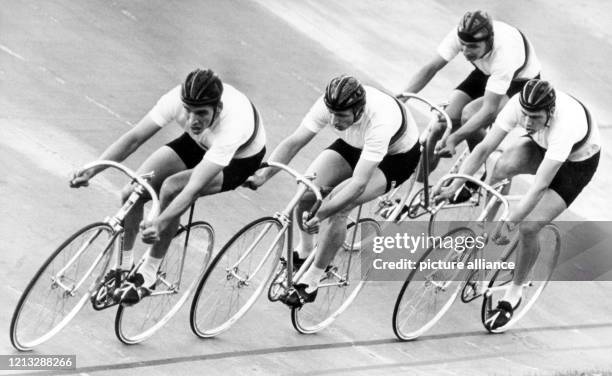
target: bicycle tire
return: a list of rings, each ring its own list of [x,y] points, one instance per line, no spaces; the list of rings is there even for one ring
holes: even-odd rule
[[[514,313],[510,322],[501,328],[492,330],[485,324],[493,307],[493,302],[501,298],[502,294],[485,293],[481,310],[481,321],[484,327],[491,333],[502,333],[506,331],[516,324],[533,306],[550,280],[558,261],[561,244],[561,238],[559,229],[554,224],[548,224],[543,227],[538,235],[540,246],[540,251],[533,267],[529,275],[530,279],[527,287],[523,289],[521,304]],[[506,285],[512,281],[513,273],[498,269],[493,275],[488,285],[489,288]],[[506,258],[507,259],[514,255],[518,244],[519,238],[518,233],[508,246],[510,251]],[[552,244],[552,250],[544,248],[542,245],[549,248]],[[547,230],[550,234],[546,235]]]
[[[161,294],[147,297],[137,304],[132,306],[119,305],[115,319],[115,334],[122,343],[130,345],[139,343],[150,337],[167,323],[180,309],[187,300],[204,273],[212,254],[214,243],[214,231],[211,225],[203,221],[198,221],[178,230],[170,245],[158,272],[158,282],[154,291]],[[188,232],[189,236],[185,250],[185,236]],[[175,290],[178,285],[180,290]]]
[[[461,288],[466,270],[454,269],[440,269],[433,272],[428,270],[420,271],[421,262],[434,258],[446,261],[464,261],[468,259],[473,249],[466,249],[460,252],[440,246],[430,246],[416,264],[416,268],[411,271],[401,288],[394,307],[392,322],[393,330],[398,339],[405,341],[416,339],[436,324],[450,308],[455,300]],[[462,236],[467,237],[475,237],[475,232],[466,226],[449,231],[444,237]],[[411,299],[417,299],[414,303]],[[426,303],[422,307],[421,303]]]
[[[288,289],[286,282],[287,278],[286,267],[287,269],[287,261],[282,257],[268,289],[268,300],[272,302],[278,301],[280,298]],[[344,242],[342,246],[346,251],[351,248],[352,237],[348,237]],[[360,250],[362,246],[360,237],[357,236],[352,247],[357,250]],[[349,220],[347,227],[348,232],[355,224],[354,220]],[[310,264],[308,261],[306,267],[306,269]]]
[[[485,289],[484,287],[488,282],[489,277],[493,272],[490,270],[486,270],[476,269],[469,273],[466,279],[461,292],[461,301],[464,303],[469,303],[477,299],[483,295]],[[513,253],[514,249],[506,246],[505,249],[500,258],[501,261],[507,261]],[[473,259],[476,255],[476,252],[472,252]]]
[[[362,242],[381,234],[381,228],[377,221],[369,218],[363,218],[358,221],[359,227],[355,242],[360,241],[360,248],[354,249],[348,248],[343,244],[330,265],[338,265],[335,270],[329,267],[319,289],[317,299],[313,302],[306,304],[300,308],[292,308],[291,313],[292,325],[300,334],[313,334],[327,327],[343,312],[348,308],[365,284],[373,263],[367,257],[374,254],[363,255],[362,252],[366,252],[366,248]],[[347,235],[348,243],[351,244],[352,232],[348,231]],[[337,299],[338,291],[342,291],[341,299]],[[353,228],[355,223],[351,222],[347,228]],[[349,284],[343,284],[342,281],[348,279]],[[367,270],[361,269],[365,262]],[[327,280],[330,286],[324,287]],[[365,226],[369,226],[369,230],[364,230]],[[357,283],[351,284],[351,279]]]
[[[101,282],[102,277],[109,264],[112,252],[111,247],[117,236],[112,227],[103,222],[96,222],[83,227],[72,235],[57,248],[46,260],[38,270],[30,281],[19,299],[11,320],[10,331],[11,344],[19,351],[28,351],[51,338],[66,326],[89,300],[92,293]],[[50,283],[43,277],[47,275],[52,278],[79,252],[80,253],[63,276],[61,282],[65,284],[78,281],[84,277],[79,274],[80,264],[90,265],[84,272],[89,273],[81,285],[81,289],[70,292],[65,290],[61,293],[62,288],[54,282]],[[62,310],[59,317],[53,317],[44,310],[48,307],[58,307]],[[41,296],[42,304],[32,301],[37,295]],[[91,264],[84,261],[85,257],[94,257]],[[48,305],[44,302],[54,299],[56,303]],[[98,239],[105,241],[105,243],[98,242]],[[35,310],[30,314],[29,309]],[[105,236],[99,237],[104,232]]]
[[[208,338],[216,336],[227,330],[251,308],[263,291],[272,277],[285,242],[285,235],[284,228],[278,219],[271,217],[262,217],[248,224],[238,231],[222,248],[212,262],[197,287],[190,311],[190,325],[193,332],[200,338]],[[234,301],[240,303],[240,295],[242,291],[246,291],[250,285],[235,278],[240,273],[252,279],[250,267],[256,267],[261,264],[257,275],[262,276],[256,282],[252,292],[242,300],[244,304],[237,304],[233,307]],[[230,266],[234,266],[239,259],[243,256],[242,251],[246,246],[253,246],[251,253],[244,259],[240,266],[248,268],[243,270],[237,267],[230,271]],[[227,315],[221,317],[221,321],[215,321],[218,311],[224,310],[228,306]],[[248,236],[254,235],[258,241],[249,240]],[[271,244],[268,248],[259,247],[260,244]],[[263,255],[258,258],[253,256],[260,253],[263,248]],[[222,289],[228,286],[229,294]],[[233,255],[234,251],[238,251],[237,256]],[[206,308],[215,312],[205,311]],[[233,292],[238,292],[234,298]]]

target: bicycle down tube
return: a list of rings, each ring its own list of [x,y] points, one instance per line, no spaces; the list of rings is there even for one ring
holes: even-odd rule
[[[296,178],[297,182],[301,185],[296,193],[284,209],[280,212],[276,213],[275,217],[283,223],[283,227],[274,239],[272,243],[251,275],[245,278],[238,276],[235,272],[242,261],[244,261],[257,245],[267,232],[271,228],[272,224],[268,224],[260,233],[256,239],[251,245],[232,266],[225,270],[246,285],[252,279],[263,266],[269,255],[273,250],[278,242],[284,235],[290,227],[292,211],[307,190],[311,190],[315,194],[317,201],[311,211],[311,216],[318,208],[322,200],[322,197],[317,187],[309,180],[299,173],[284,164],[273,162],[265,162],[261,167],[274,167],[283,170]],[[291,281],[291,270],[288,270],[288,280]]]

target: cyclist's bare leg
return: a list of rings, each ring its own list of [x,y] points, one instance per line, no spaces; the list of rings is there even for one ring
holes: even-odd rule
[[[547,189],[542,198],[533,210],[519,226],[519,246],[517,250],[517,258],[515,267],[514,282],[519,285],[526,282],[528,275],[536,260],[539,252],[537,237],[540,230],[567,209],[566,203],[557,192]]]
[[[192,170],[186,170],[177,173],[165,179],[161,187],[159,196],[160,198],[160,210],[163,211],[182,190],[187,184],[191,176]],[[168,248],[171,241],[178,229],[180,222],[180,216],[178,216],[164,229],[160,233],[160,240],[152,245],[148,255],[159,259],[163,258]],[[220,172],[205,186],[201,190],[199,194],[201,196],[209,195],[221,192],[223,181],[223,172]]]
[[[177,154],[170,148],[166,146],[162,146],[147,158],[139,168],[138,174],[148,173],[153,171],[154,175],[150,182],[151,185],[158,193],[164,180],[169,176],[181,171],[186,170],[187,167]],[[149,198],[144,194],[130,212],[126,216],[124,222],[124,227],[125,231],[123,237],[122,250],[132,250],[139,230],[139,225],[143,217],[143,205]],[[132,191],[132,185],[127,185],[122,192],[122,202],[126,201]]]
[[[333,150],[326,149],[321,152],[308,168],[306,175],[317,174],[314,182],[317,186],[326,189],[332,188],[352,176],[352,170],[349,164],[340,154]],[[296,247],[302,258],[307,256],[314,247],[314,235],[309,234],[302,230],[302,212],[310,210],[315,201],[314,195],[306,193],[295,209],[296,222],[298,225],[299,242]]]
[[[453,132],[460,126],[460,123],[462,111],[465,106],[472,101],[471,97],[462,91],[458,90],[454,90],[451,94],[449,103],[445,110],[449,116],[453,124]],[[438,140],[440,140],[444,132],[445,127],[443,123],[440,122],[432,128],[428,138],[426,153],[428,153],[429,167],[429,171],[432,172],[437,166],[439,162],[439,158],[434,155],[435,146]],[[418,174],[417,181],[422,182],[422,177],[424,172],[422,168]]]
[[[484,101],[483,96],[474,100],[465,106],[462,111],[461,116],[461,125],[465,124],[472,116],[480,110]],[[487,124],[486,127],[479,129],[470,135],[466,139],[466,143],[468,144],[469,150],[473,150],[476,145],[483,140],[486,134],[486,129],[492,124]],[[498,106],[497,113],[503,108],[509,99],[509,96],[503,96],[500,101]]]
[[[489,185],[494,185],[505,179],[511,180],[514,176],[521,174],[535,174],[542,160],[543,156],[533,141],[527,137],[520,137],[502,153],[497,160],[490,175]],[[500,203],[496,202],[489,213],[487,220],[492,221],[497,213]],[[507,195],[510,189],[510,184],[506,184],[500,193]]]
[[[480,97],[467,104],[463,109],[461,113],[461,125],[464,125],[475,113],[479,111],[482,106],[484,98]],[[480,129],[466,137],[466,142],[470,151],[473,150],[476,145],[483,140],[486,134],[486,129]]]
[[[512,307],[516,305],[522,295],[522,286],[528,279],[529,274],[536,262],[540,252],[538,240],[538,235],[541,229],[564,211],[567,207],[564,200],[553,190],[547,189],[542,198],[533,210],[519,226],[519,242],[517,248],[513,281],[510,287],[506,292],[502,300],[508,301]]]
[[[346,238],[347,230],[346,224],[349,213],[356,207],[364,203],[368,202],[385,193],[386,185],[387,181],[385,176],[381,170],[377,168],[374,172],[363,193],[349,205],[339,212],[335,214],[321,224],[319,243],[319,247],[314,264],[318,269],[325,269],[331,262],[334,258],[336,253],[343,243]],[[348,184],[347,180],[336,187],[330,195],[330,198]]]

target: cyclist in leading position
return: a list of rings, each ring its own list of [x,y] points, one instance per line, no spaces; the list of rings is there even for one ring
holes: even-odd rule
[[[144,256],[144,261],[137,271],[115,294],[123,304],[135,304],[150,293],[157,280],[157,272],[170,243],[178,228],[181,214],[199,197],[235,189],[257,170],[265,154],[266,135],[257,110],[246,95],[221,80],[211,69],[196,69],[188,74],[183,84],[175,87],[162,96],[151,110],[134,127],[119,138],[102,153],[100,159],[122,162],[163,127],[174,121],[185,131],[182,135],[155,151],[138,169],[139,173],[155,172],[150,184],[159,194],[162,212],[154,221],[141,223],[143,241],[153,244]],[[144,199],[141,199],[124,220],[125,232],[123,236],[121,270],[129,270],[133,264],[133,247],[143,216]],[[103,168],[94,168],[76,172],[70,186],[77,187],[86,185]],[[125,201],[131,192],[131,186],[126,186],[121,197]],[[119,278],[112,270],[106,278]]]
[[[355,77],[343,75],[332,79],[326,87],[324,95],[317,99],[296,130],[281,142],[270,156],[270,160],[287,164],[320,131],[329,126],[338,137],[328,148],[321,152],[308,168],[307,174],[316,174],[315,183],[324,191],[333,189],[312,219],[304,216],[313,204],[312,197],[305,195],[295,210],[301,239],[293,255],[297,265],[301,265],[315,245],[314,233],[321,227],[317,241],[318,250],[314,261],[296,284],[294,292],[283,300],[289,305],[298,306],[315,300],[320,279],[346,237],[347,216],[352,209],[381,195],[394,185],[399,185],[410,177],[416,167],[420,155],[416,123],[407,108],[394,97],[370,86],[364,86]],[[256,187],[265,183],[277,170],[269,167],[258,171],[249,181],[250,185]]]
[[[453,133],[445,140],[440,140],[444,129],[442,122],[432,128],[428,140],[429,172],[434,169],[439,159],[434,156],[434,150],[441,156],[455,155],[455,148],[461,141],[466,140],[470,149],[483,139],[486,127],[493,123],[495,117],[510,97],[519,92],[527,81],[532,78],[539,78],[541,68],[533,47],[526,37],[518,29],[503,22],[494,20],[484,11],[465,12],[458,25],[450,31],[440,44],[434,57],[411,78],[405,92],[417,93],[425,87],[436,74],[461,52],[467,60],[474,66],[474,70],[461,82],[451,94],[446,111],[451,119]]]
[[[473,175],[510,131],[518,126],[524,135],[507,148],[495,164],[490,183],[494,184],[519,174],[535,174],[535,179],[516,207],[511,211],[507,220],[493,235],[492,239],[501,244],[509,242],[508,233],[518,226],[519,236],[516,265],[512,283],[485,324],[493,331],[507,324],[521,301],[522,288],[539,254],[537,237],[540,229],[567,209],[592,178],[597,168],[600,156],[600,136],[597,124],[586,107],[574,97],[555,89],[546,81],[533,79],[526,84],[520,93],[512,97],[499,114],[492,128],[481,143],[477,145],[463,164],[461,173]],[[462,179],[456,179],[452,184],[438,192],[437,200],[448,199],[462,185]]]

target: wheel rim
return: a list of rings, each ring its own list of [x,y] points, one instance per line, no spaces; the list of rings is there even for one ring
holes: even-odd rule
[[[28,350],[47,341],[65,327],[68,323],[88,301],[92,291],[98,282],[109,262],[111,253],[110,248],[115,236],[112,229],[108,225],[99,223],[84,228],[71,237],[52,254],[38,271],[22,295],[14,313],[11,328],[11,339],[14,346],[20,350]],[[66,287],[76,287],[80,282],[80,286],[69,293],[54,281],[58,281]],[[69,268],[63,268],[74,258]],[[62,275],[58,274],[62,269],[66,269]],[[89,273],[88,277],[83,280],[85,273]]]
[[[393,321],[393,329],[398,339],[407,340],[415,339],[433,327],[451,307],[461,289],[464,270],[441,269],[434,271],[422,271],[415,269],[409,275],[400,292],[394,308]],[[428,250],[422,257],[417,264],[426,259],[435,260],[452,261],[465,260],[469,255],[470,250],[466,250],[462,253],[458,253],[453,250],[435,247]],[[473,237],[475,233],[469,228],[460,228],[452,231],[444,236]]]
[[[485,328],[493,333],[503,333],[518,323],[534,305],[548,283],[556,266],[560,250],[560,234],[558,229],[553,225],[545,225],[538,235],[538,240],[540,251],[537,259],[528,277],[529,285],[523,289],[521,304],[514,313],[510,322],[500,329],[490,330],[485,324]],[[489,293],[485,295],[481,312],[481,318],[484,326],[485,321],[489,318],[489,313],[493,307],[493,302],[496,302],[503,297],[504,290]],[[498,286],[509,284],[512,280],[513,272],[497,270],[489,283],[489,287]],[[509,257],[510,260],[514,259],[516,254],[515,249]],[[515,240],[514,245],[518,242],[518,235]]]
[[[175,236],[161,265],[157,284],[153,294],[137,304],[129,307],[120,306],[117,313],[116,322],[116,334],[121,341],[127,344],[135,344],[143,341],[151,336],[168,322],[180,309],[195,288],[207,265],[213,250],[214,242],[214,233],[212,228],[208,223],[198,222],[190,226],[189,238],[185,255],[185,261],[180,274],[186,231],[181,231]]]
[[[316,300],[311,303],[305,304],[301,309],[292,309],[292,323],[297,331],[304,334],[309,334],[317,332],[330,325],[352,302],[363,287],[372,263],[370,257],[362,257],[363,244],[382,232],[376,221],[369,219],[360,219],[355,242],[360,247],[355,250],[350,250],[350,245],[352,241],[352,231],[347,231],[347,241],[337,253],[331,265],[332,269],[327,272],[320,284]],[[362,266],[367,269],[362,270]]]
[[[251,308],[269,282],[277,265],[285,240],[285,234],[279,221],[270,217],[266,217],[249,224],[238,233],[224,246],[211,265],[201,282],[192,305],[191,320],[192,329],[196,335],[207,338],[218,335],[228,329]],[[245,251],[251,247],[252,250],[235,269],[231,269],[240,259]],[[250,278],[246,284],[240,278],[246,278]],[[253,274],[259,265],[262,265],[257,272]]]

